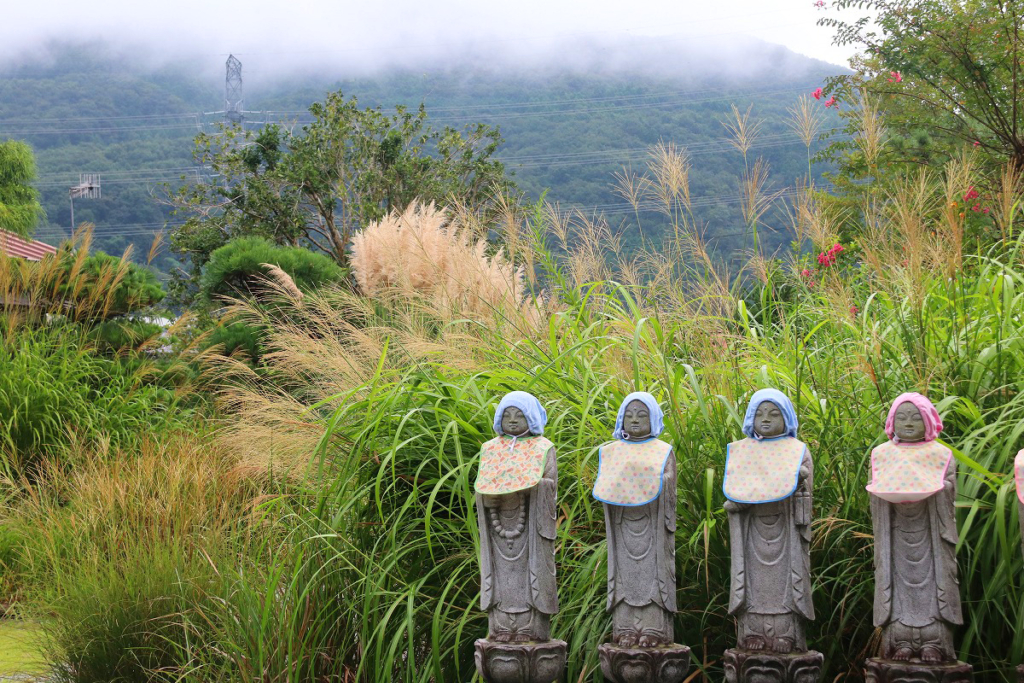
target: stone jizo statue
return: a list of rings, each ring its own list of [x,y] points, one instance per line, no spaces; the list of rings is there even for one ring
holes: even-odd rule
[[[483,444],[476,488],[476,501],[481,547],[481,608],[488,613],[489,640],[497,643],[545,641],[550,640],[550,617],[558,611],[555,577],[555,559],[557,470],[554,445],[542,435],[547,419],[546,412],[535,397],[521,390],[506,395],[498,404],[493,425],[497,437]]]
[[[608,551],[607,610],[612,614],[612,643],[622,648],[652,648],[673,643],[673,616],[676,611],[675,534],[676,524],[676,466],[671,446],[657,438],[664,428],[663,412],[653,396],[643,391],[627,395],[619,409],[613,434],[615,439],[601,447],[599,455],[599,472],[592,495],[604,504]]]
[[[869,490],[873,525],[875,570],[874,625],[883,629],[881,658],[898,662],[918,661],[928,665],[954,661],[953,626],[963,624],[955,552],[958,536],[954,513],[956,490],[956,465],[951,450],[935,441],[943,426],[937,411],[928,399],[918,393],[904,393],[893,402],[884,428],[890,440],[872,450]]]
[[[729,444],[723,488],[727,501],[725,505],[729,520],[732,582],[730,588],[729,613],[736,618],[738,649],[785,654],[806,652],[805,621],[814,619],[809,549],[811,538],[813,471],[811,456],[805,444],[796,438],[798,423],[793,405],[785,395],[775,389],[762,389],[753,395],[745,413],[743,431],[747,438]]]

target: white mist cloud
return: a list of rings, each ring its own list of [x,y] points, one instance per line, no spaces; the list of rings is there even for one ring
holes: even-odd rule
[[[713,4],[702,0],[634,0],[628,3],[614,0],[521,0],[500,3],[484,0],[380,0],[376,2],[345,0],[246,0],[177,0],[158,2],[151,0],[39,0],[7,3],[0,26],[0,61],[36,52],[49,41],[101,41],[137,51],[143,58],[176,59],[196,57],[222,63],[228,53],[240,54],[247,68],[281,73],[323,64],[355,72],[391,65],[437,64],[468,49],[484,56],[491,54],[528,60],[539,55],[557,59],[560,49],[579,44],[581,39],[612,44],[623,38],[656,37],[682,46],[693,41],[728,53],[728,48],[751,37],[784,46],[801,54],[844,66],[853,50],[832,46],[830,30],[816,26],[817,19],[833,9],[816,9],[812,0],[735,0]]]

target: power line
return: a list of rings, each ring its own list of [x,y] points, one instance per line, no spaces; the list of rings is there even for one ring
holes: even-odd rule
[[[639,100],[658,97],[668,97],[689,96],[710,93],[744,98],[759,94],[763,91],[732,91],[726,88],[706,88],[697,90],[673,90],[631,95],[605,96],[529,102],[505,102],[466,104],[443,107],[429,107],[427,112],[460,112],[479,109],[498,109],[528,107],[536,107],[593,102],[624,101]],[[81,117],[36,118],[38,117],[0,119],[0,126],[27,123],[37,124],[48,123],[67,123],[93,121],[143,120],[185,118],[193,119],[204,118],[204,112],[188,112],[127,115],[116,114]],[[263,110],[267,115],[309,115],[309,109],[301,110]],[[819,83],[815,81],[786,91],[802,91]],[[184,127],[189,127],[184,124],[178,124]]]
[[[572,109],[556,109],[549,111],[536,111],[496,113],[465,111],[473,107],[485,107],[489,105],[467,105],[463,107],[451,107],[451,111],[461,111],[467,113],[444,116],[428,116],[428,121],[439,122],[461,121],[468,118],[511,119],[628,111],[741,99],[746,99],[806,91],[807,86],[770,90],[746,92],[734,92],[713,97],[676,99],[662,102],[647,102],[609,107],[587,107]],[[6,136],[29,135],[118,133],[157,130],[189,130],[202,125],[197,122],[189,124],[161,124],[68,128],[43,128],[31,130],[10,130],[2,131]],[[269,113],[288,113],[267,111],[263,121],[250,121],[254,124],[286,123],[307,124],[314,122],[314,118],[302,121],[270,118]],[[649,95],[623,96],[626,101],[634,99],[648,99]],[[561,101],[572,105],[586,99]],[[529,106],[546,106],[541,103],[529,103]],[[726,91],[706,90],[696,92],[722,92]],[[10,122],[0,121],[0,127]],[[525,106],[517,103],[511,106]],[[197,118],[203,115],[196,113]]]
[[[197,124],[175,124],[159,125],[153,125],[110,127],[47,129],[25,130],[0,130],[0,134],[10,137],[19,136],[39,135],[60,134],[60,135],[106,133],[128,133],[158,130],[197,130]]]
[[[35,117],[6,119],[0,120],[0,125],[16,123],[60,123],[99,120],[103,121],[114,120],[139,120],[169,118],[194,118],[202,114],[196,112],[183,112],[179,113],[126,115],[117,114],[113,115],[101,115],[86,117],[71,117],[39,118]]]
[[[593,150],[585,152],[524,155],[509,157],[499,157],[499,160],[506,163],[534,161],[542,161],[552,159],[560,160],[565,158],[586,157],[611,153],[642,153],[649,154],[653,148],[649,145],[641,147],[620,148],[601,150]],[[729,136],[721,137],[685,145],[675,144],[676,149],[684,153],[714,146],[719,146],[732,140]],[[769,135],[759,136],[758,141],[768,141],[780,139],[799,139],[795,133],[788,132]],[[840,127],[835,127],[821,131],[822,133],[833,132]]]
[[[576,165],[596,165],[616,162],[622,159],[650,158],[652,146],[637,147],[545,154],[531,154],[507,157],[494,157],[501,163],[525,168],[541,166]],[[127,169],[118,171],[102,171],[104,178],[113,177],[109,182],[116,184],[170,180],[177,179],[164,176],[195,176],[213,169],[209,164],[184,167]],[[688,157],[733,150],[729,135],[720,138],[683,145],[675,145],[678,151]],[[794,132],[760,136],[751,149],[768,148],[793,144],[801,140]],[[72,180],[75,174],[68,172],[41,176],[37,187],[61,186]],[[842,127],[834,127],[822,130],[820,134],[834,133]],[[833,139],[847,139],[847,135]],[[610,159],[594,158],[606,156]],[[130,180],[122,179],[126,175]]]
[[[626,161],[640,161],[650,158],[650,148],[637,148],[606,159],[575,159],[571,158],[563,159],[555,158],[515,165],[510,163],[511,159],[502,161],[515,168],[555,167],[579,165],[600,165]],[[688,157],[699,156],[716,153],[736,150],[728,140],[722,140],[700,147],[681,146],[677,148]],[[769,141],[764,143],[751,145],[751,149],[763,149],[779,147],[803,143],[797,136],[778,135],[780,136],[765,136]],[[838,136],[833,140],[848,139],[851,136]]]
[[[612,216],[631,214],[635,211],[642,213],[660,213],[665,204],[652,200],[640,202],[637,208],[628,202],[621,202],[593,205],[571,205],[559,208],[562,214],[574,214]],[[170,221],[166,222],[135,223],[116,225],[105,225],[94,227],[92,231],[93,235],[104,237],[149,235],[158,230],[168,227],[172,228],[184,225],[186,221]],[[692,208],[700,208],[722,204],[732,205],[741,203],[744,198],[742,194],[715,194],[693,197],[688,205]],[[788,188],[774,193],[777,199],[787,199],[797,196],[802,190],[795,188]],[[44,227],[37,231],[37,237],[41,233],[47,233],[53,236],[67,236],[67,229]],[[676,200],[676,207],[682,207],[682,201]]]
[[[514,169],[543,167],[552,168],[571,166],[597,166],[650,159],[651,147],[638,147],[596,151],[583,153],[567,153],[563,155],[536,155],[544,158],[532,161],[534,154],[521,157],[496,158]],[[168,170],[164,176],[160,174],[161,169],[141,169],[119,172],[130,177],[107,180],[104,172],[104,182],[115,185],[152,184],[179,180],[181,175],[194,177],[204,170],[210,170],[208,166]],[[689,157],[734,151],[728,137],[687,146],[678,146],[679,151]],[[794,134],[779,134],[760,138],[766,142],[755,143],[750,149],[768,149],[798,144],[801,140]],[[42,176],[47,179],[35,185],[41,189],[63,188],[66,183],[51,176]],[[850,139],[850,136],[838,136],[833,140]],[[528,160],[522,163],[517,163],[520,159]],[[601,155],[608,158],[593,158]],[[837,128],[822,132],[833,132]],[[144,177],[135,177],[135,173]]]
[[[476,109],[498,109],[524,107],[535,107],[593,102],[622,101],[638,100],[657,97],[671,97],[701,95],[707,93],[745,97],[755,94],[761,91],[745,92],[741,90],[735,91],[725,88],[706,88],[697,90],[676,90],[634,94],[635,95],[603,96],[543,101],[523,102],[485,103],[455,105],[444,107],[427,107],[428,112],[443,112],[454,111],[458,112]],[[309,109],[304,110],[267,110],[266,114],[297,115],[309,115]],[[806,90],[820,84],[820,80],[799,86],[793,86],[792,90]]]
[[[155,176],[153,177],[144,177],[118,180],[116,179],[107,181],[104,177],[104,184],[116,185],[157,184],[179,180],[180,176],[171,177],[161,176]],[[67,183],[54,181],[36,184],[36,187],[42,189],[63,189]]]

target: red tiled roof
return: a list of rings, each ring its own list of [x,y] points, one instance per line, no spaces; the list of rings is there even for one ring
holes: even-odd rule
[[[39,261],[46,255],[56,253],[58,248],[40,241],[24,239],[11,232],[0,229],[0,252],[10,256],[24,258],[31,261]]]

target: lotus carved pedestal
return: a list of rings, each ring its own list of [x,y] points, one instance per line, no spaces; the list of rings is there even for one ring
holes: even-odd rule
[[[865,661],[865,683],[973,683],[973,667],[969,664],[960,661],[937,664],[932,664],[919,661],[896,661],[877,658],[870,658]]]
[[[815,651],[808,651],[786,654],[767,651],[759,651],[735,648],[726,650],[724,657],[725,678],[727,683],[818,683],[823,665],[823,655]]]
[[[565,667],[567,645],[565,641],[557,640],[529,643],[501,643],[479,638],[475,643],[475,663],[478,672],[486,683],[552,683],[560,679]]]
[[[690,648],[676,644],[665,645],[651,648],[621,648],[609,642],[598,646],[601,670],[606,681],[613,683],[681,683],[685,678],[690,666]]]

